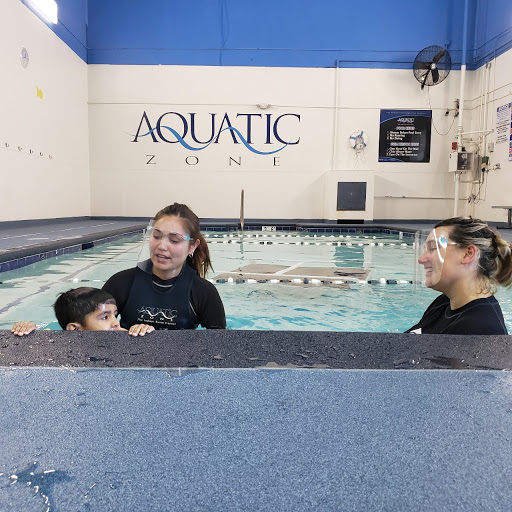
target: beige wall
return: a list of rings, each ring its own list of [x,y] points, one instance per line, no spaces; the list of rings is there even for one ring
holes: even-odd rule
[[[91,168],[93,191],[93,212],[104,215],[152,215],[156,209],[174,201],[187,202],[200,217],[234,218],[238,215],[240,190],[245,189],[247,218],[323,218],[323,175],[330,165],[332,120],[333,70],[282,69],[163,66],[94,66],[89,67]],[[272,120],[285,113],[300,114],[300,122],[294,116],[287,116],[279,122],[279,134],[283,139],[293,141],[300,137],[299,145],[291,145],[275,155],[254,155],[240,143],[235,145],[229,132],[220,134],[219,143],[194,153],[178,144],[156,143],[148,136],[132,143],[144,111],[149,115],[153,128],[160,115],[166,112],[178,112],[188,119],[191,112],[197,113],[198,136],[205,140],[210,132],[210,112],[217,115],[217,131],[225,112],[233,125],[245,133],[246,119],[236,117],[237,113],[260,114],[253,122],[252,141],[255,148],[267,152],[283,146],[278,142],[266,146],[266,116],[270,114]],[[100,184],[106,180],[111,188],[118,187],[118,194],[107,197]],[[180,131],[175,115],[165,121]],[[186,141],[194,147],[201,146],[188,137]],[[256,104],[271,104],[269,108],[261,110]],[[150,164],[147,155],[156,155]],[[170,140],[175,138],[167,132]]]
[[[451,106],[458,93],[458,73],[454,72],[443,85],[422,91],[410,71],[390,70],[151,66],[117,66],[91,65],[89,71],[92,212],[99,215],[150,215],[159,207],[175,200],[187,202],[202,217],[237,217],[240,189],[245,188],[247,218],[320,219],[361,218],[432,218],[434,213],[448,216],[453,208],[453,178],[448,172],[448,149],[456,131],[456,123],[449,129],[454,117],[443,116],[447,106]],[[197,113],[197,119],[214,112],[221,117],[227,111],[233,124],[243,128],[245,121],[236,121],[236,113],[270,114],[275,117],[289,112],[301,115],[300,124],[291,118],[285,132],[292,139],[300,135],[300,144],[287,147],[278,154],[278,165],[274,165],[274,156],[253,155],[240,144],[233,144],[228,133],[221,134],[220,142],[198,152],[189,151],[178,144],[156,143],[148,137],[132,142],[144,111],[148,114],[153,126],[164,112]],[[433,129],[431,160],[428,164],[378,163],[378,148],[380,109],[429,109],[431,104],[437,129],[449,134],[441,137]],[[367,181],[369,193],[367,214],[335,212],[336,185],[331,178],[334,171],[337,181]],[[368,147],[357,161],[348,137],[356,130],[364,130],[368,136]],[[254,146],[266,151],[264,133],[253,133]],[[243,161],[241,166],[230,163],[230,157]],[[271,104],[268,109],[260,110],[257,104]],[[194,163],[199,159],[198,165],[187,165],[187,158]],[[146,155],[156,155],[150,164]]]
[[[0,221],[66,217],[90,215],[90,192],[87,95],[87,65],[18,0],[1,0],[0,5],[0,62],[2,73],[0,84],[0,170],[1,182]],[[22,46],[28,50],[30,60],[27,69],[21,66],[19,56]],[[42,98],[37,96],[37,88],[42,92]]]
[[[484,112],[479,98],[485,71],[485,67],[476,71],[472,83],[471,96],[472,100],[468,107],[472,119],[471,130],[493,130],[487,136],[485,143],[487,151],[487,143],[496,141],[496,114],[497,108],[508,103],[512,103],[512,50],[510,50],[493,61],[487,71],[489,85],[488,89],[487,120],[486,126],[480,123],[480,111]],[[512,205],[512,164],[509,160],[509,142],[496,144],[492,153],[486,153],[490,158],[489,166],[491,170],[487,173],[486,181],[481,188],[481,194],[482,200],[473,205],[474,216],[487,220],[506,222],[507,218],[507,211],[500,209],[493,209],[492,205]],[[476,196],[479,187],[474,186],[472,191]],[[493,169],[499,163],[500,169]],[[476,139],[477,135],[471,135]]]
[[[454,70],[442,84],[422,90],[410,70],[266,68],[179,66],[130,66],[86,65],[18,0],[6,0],[0,4],[0,57],[7,80],[0,81],[2,118],[8,120],[0,125],[0,169],[2,180],[1,220],[98,215],[127,216],[149,216],[173,200],[187,203],[203,218],[237,218],[241,189],[245,189],[245,218],[314,219],[432,219],[452,216],[454,203],[454,178],[448,171],[448,156],[452,141],[456,139],[457,119],[444,114],[459,96],[460,72]],[[253,147],[264,152],[280,148],[280,143],[266,144],[265,119],[291,113],[300,115],[300,121],[290,116],[281,119],[279,135],[290,142],[300,137],[300,144],[289,145],[276,155],[256,155],[233,141],[229,132],[222,133],[218,143],[200,151],[191,151],[178,144],[154,143],[149,136],[132,143],[144,110],[153,124],[163,113],[175,111],[187,117],[195,111],[199,137],[208,137],[210,113],[217,113],[218,123],[227,112],[233,125],[245,133],[246,118],[236,118],[237,113],[261,114],[253,122]],[[433,109],[433,119],[431,163],[378,163],[379,118],[381,109]],[[461,184],[459,214],[471,213],[490,220],[505,220],[505,213],[490,206],[509,203],[511,163],[508,159],[508,144],[500,144],[491,156],[491,167],[500,162],[501,170],[490,171],[478,204],[467,204],[468,194],[477,192],[476,185]],[[493,61],[490,76],[487,128],[492,130],[497,106],[512,101],[512,50]],[[338,181],[364,181],[368,182],[367,212],[336,212],[336,185]],[[482,70],[467,72],[464,131],[482,130],[481,99]],[[357,160],[348,140],[351,132],[365,130],[369,145]],[[22,45],[30,52],[30,65],[23,70],[18,57]],[[490,132],[486,142],[494,141],[496,135]],[[187,136],[185,141],[194,146],[200,146]],[[43,92],[43,99],[37,97],[37,87]],[[470,181],[474,176],[462,176],[463,181]]]

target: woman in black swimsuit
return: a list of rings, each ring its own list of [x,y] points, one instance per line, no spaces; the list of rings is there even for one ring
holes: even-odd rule
[[[511,244],[504,240],[485,223],[479,220],[465,217],[456,217],[438,223],[428,237],[425,244],[423,253],[417,261],[424,266],[426,274],[426,286],[443,293],[428,307],[420,321],[406,332],[420,333],[473,334],[508,334],[500,306],[494,295],[499,285],[508,286],[512,285],[512,257]]]
[[[225,313],[222,301],[215,286],[204,278],[211,264],[208,246],[200,232],[199,219],[186,205],[175,203],[158,212],[148,227],[146,236],[148,240],[150,259],[139,263],[136,267],[116,273],[105,284],[103,288],[115,298],[121,318],[121,326],[130,329],[131,334],[142,334],[150,325],[157,329],[193,329],[199,326],[212,329],[226,329]]]

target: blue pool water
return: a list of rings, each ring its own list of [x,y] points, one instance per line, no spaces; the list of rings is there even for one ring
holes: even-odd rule
[[[324,235],[305,232],[252,232],[241,235],[236,232],[206,232],[205,237],[208,241],[215,272],[207,276],[214,281],[225,305],[228,327],[233,329],[294,330],[311,330],[369,332],[402,332],[415,323],[437,293],[409,282],[417,280],[413,238],[405,235],[329,233]],[[137,235],[69,255],[60,256],[12,271],[0,274],[2,301],[0,308],[0,328],[9,329],[15,321],[30,319],[43,326],[58,328],[53,315],[52,304],[59,293],[77,286],[101,286],[115,272],[135,265],[140,247],[141,236]],[[217,277],[248,265],[318,269],[318,283],[303,284],[253,281],[248,280],[217,283]],[[369,271],[367,278],[349,280],[346,289],[320,282],[322,271],[331,268],[360,268]],[[512,292],[502,291],[496,295],[502,306],[508,328],[512,333]]]

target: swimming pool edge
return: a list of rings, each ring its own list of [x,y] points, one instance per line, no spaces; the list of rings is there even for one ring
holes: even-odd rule
[[[4,329],[0,334],[0,367],[30,366],[37,367],[90,368],[226,368],[291,369],[350,369],[409,370],[432,369],[471,370],[512,370],[512,345],[510,336],[415,335],[411,334],[319,331],[210,330],[156,331],[143,337],[131,337],[126,332],[38,331],[24,337],[17,337]]]
[[[24,267],[33,263],[64,254],[70,254],[141,232],[147,225],[147,223],[113,230],[104,231],[47,242],[8,249],[0,251],[0,273]]]

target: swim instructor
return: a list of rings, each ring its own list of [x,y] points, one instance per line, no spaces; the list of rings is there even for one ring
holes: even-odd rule
[[[226,321],[223,303],[215,286],[204,278],[209,268],[212,268],[208,246],[200,232],[199,219],[186,205],[175,203],[159,211],[150,223],[146,231],[144,245],[149,245],[149,259],[139,262],[136,267],[118,272],[108,279],[103,288],[115,298],[120,316],[121,327],[142,330],[152,326],[156,329],[194,329],[200,326],[210,329],[226,329]]]
[[[425,286],[443,293],[430,304],[420,321],[406,332],[438,334],[495,335],[508,334],[500,306],[494,295],[500,285],[512,286],[512,255],[511,244],[503,239],[481,220],[464,217],[456,217],[439,222],[426,239],[423,252],[418,261],[425,269]]]

